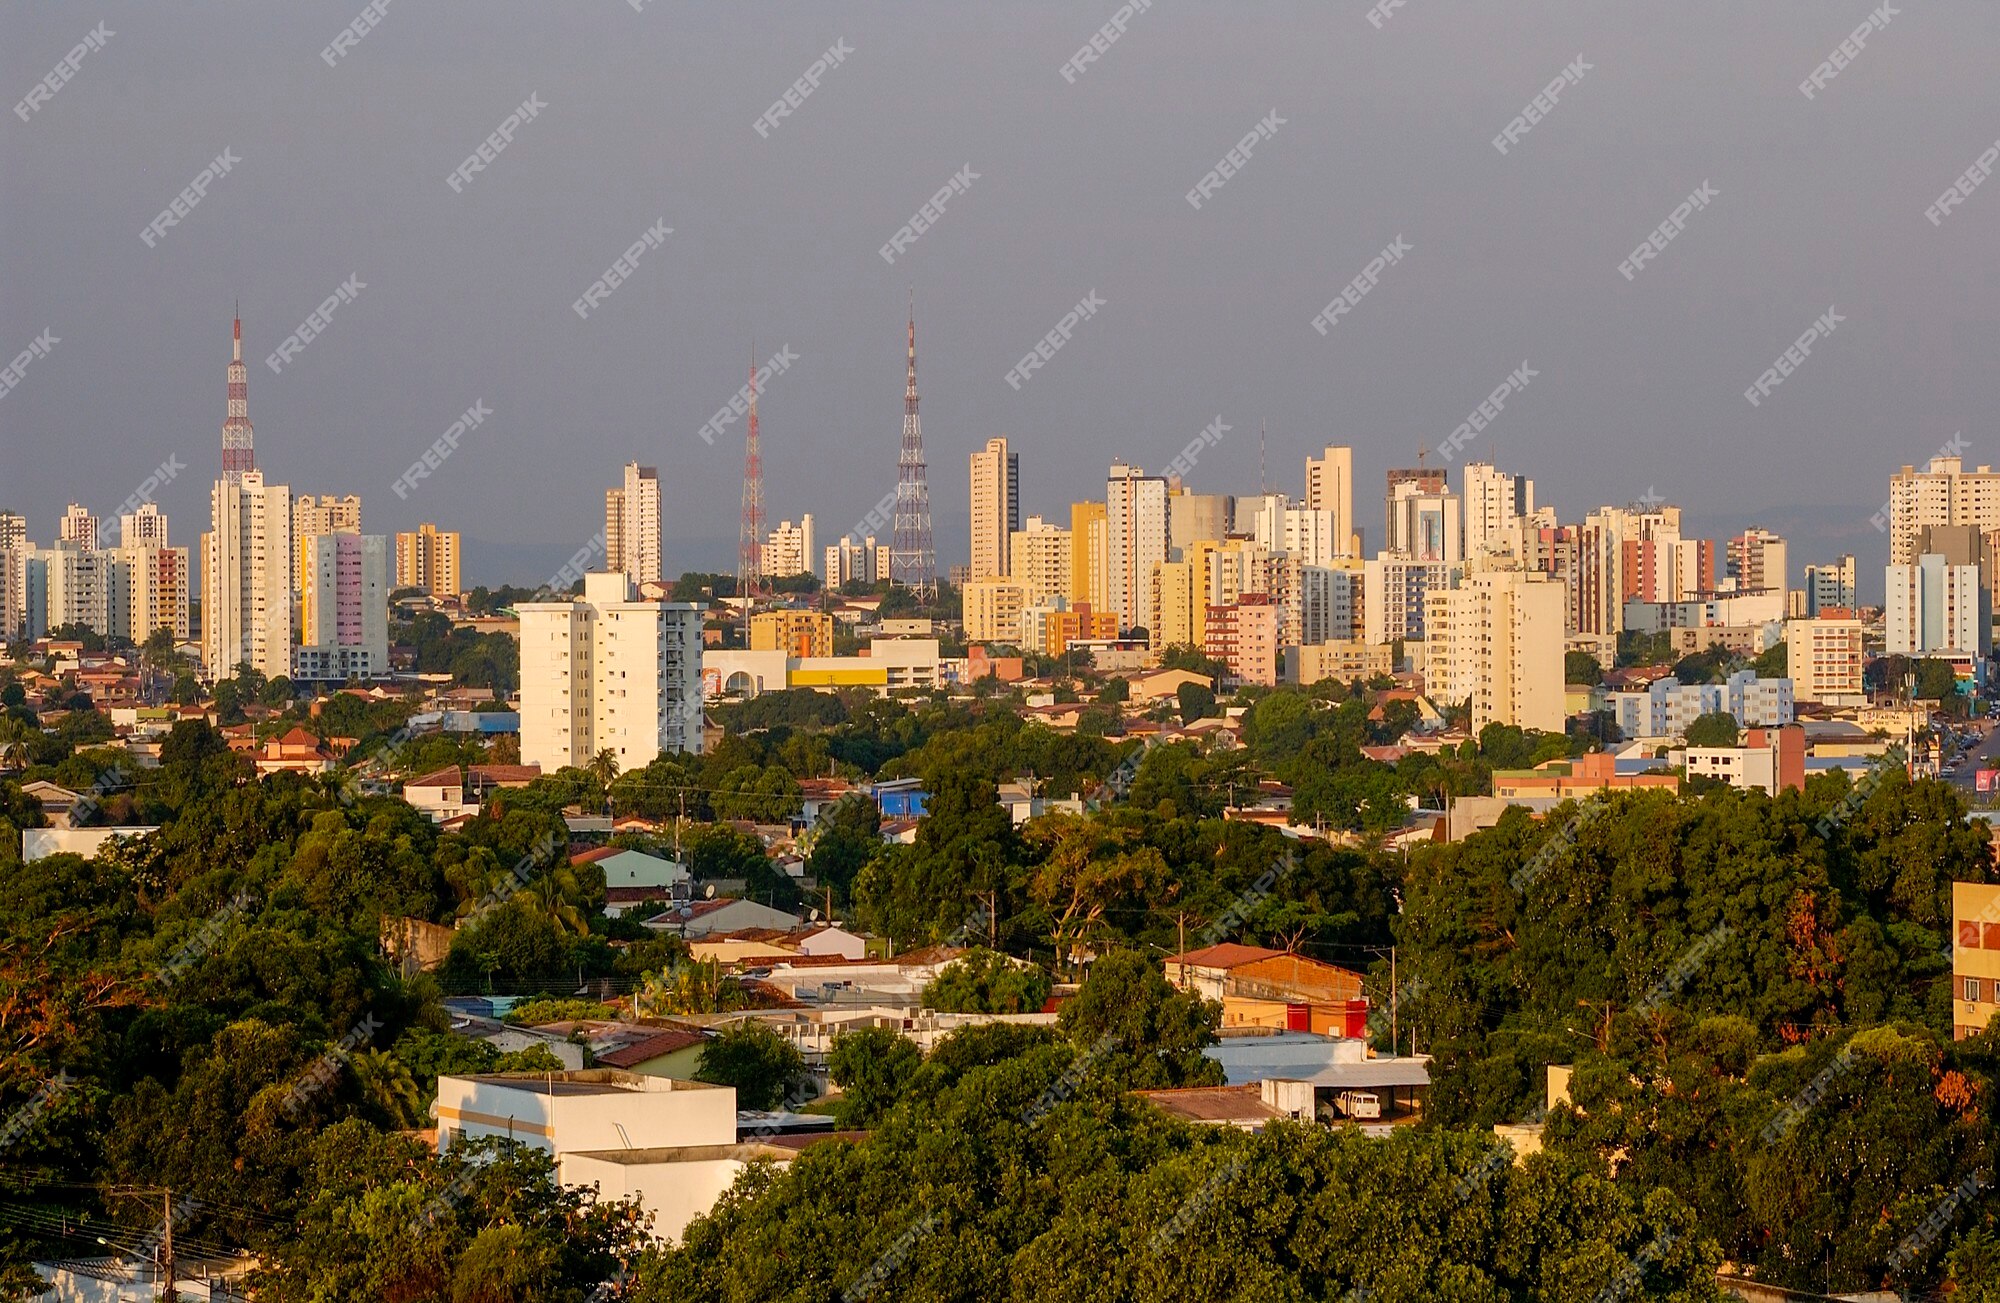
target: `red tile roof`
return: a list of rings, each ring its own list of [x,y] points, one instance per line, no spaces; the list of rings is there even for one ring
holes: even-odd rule
[[[600,1066],[629,1069],[657,1057],[675,1052],[704,1042],[707,1038],[695,1032],[669,1030],[597,1055],[596,1060]]]
[[[1235,943],[1221,943],[1170,957],[1164,962],[1171,965],[1182,963],[1196,967],[1228,969],[1265,959],[1282,956],[1285,952]]]

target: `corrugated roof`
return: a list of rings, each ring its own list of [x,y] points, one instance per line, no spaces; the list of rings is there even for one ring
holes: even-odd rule
[[[1164,962],[1170,965],[1184,963],[1190,966],[1225,969],[1265,959],[1281,956],[1286,952],[1235,943],[1222,943],[1168,957]]]

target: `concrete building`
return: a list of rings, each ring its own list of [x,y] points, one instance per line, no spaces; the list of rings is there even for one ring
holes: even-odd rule
[[[1422,480],[1406,480],[1398,483],[1392,491],[1389,506],[1388,552],[1418,561],[1457,564],[1465,557],[1460,496],[1440,487],[1433,490]]]
[[[1119,631],[1117,618],[1112,612],[1095,610],[1087,602],[1068,609],[1033,607],[1024,609],[1021,615],[1021,649],[1052,657],[1062,658],[1072,642],[1097,642],[1116,639]]]
[[[1181,559],[1187,548],[1197,542],[1222,540],[1228,536],[1233,526],[1235,500],[1227,494],[1197,494],[1183,488],[1172,493],[1169,499],[1169,555],[1174,559]]]
[[[80,543],[66,540],[39,554],[45,559],[46,605],[46,628],[86,627],[100,634],[110,634],[110,568],[107,554],[83,548]]]
[[[294,500],[292,506],[292,533],[293,591],[298,604],[294,617],[298,628],[309,629],[318,622],[311,605],[310,573],[314,563],[313,540],[332,533],[359,534],[361,526],[361,503],[357,494],[344,496],[300,494]]]
[[[814,516],[807,512],[795,526],[790,520],[782,521],[767,537],[761,547],[761,574],[767,578],[783,578],[812,572],[817,553]]]
[[[1643,691],[1609,692],[1604,699],[1625,738],[1679,737],[1702,714],[1729,713],[1741,727],[1778,726],[1792,723],[1794,701],[1790,678],[1761,679],[1753,670],[1743,670],[1731,675],[1726,683],[1682,684],[1672,675],[1654,682]]]
[[[1996,1013],[2000,1013],[2000,885],[1953,882],[1952,887],[1953,930],[1951,1000],[1954,1040],[1962,1040],[1985,1031]]]
[[[126,545],[101,554],[108,561],[107,586],[109,633],[141,645],[158,629],[170,630],[178,643],[190,637],[190,549],[145,545]]]
[[[1752,528],[1728,540],[1727,575],[1735,580],[1738,591],[1770,589],[1786,591],[1788,583],[1788,553],[1786,541],[1775,533],[1759,528]]]
[[[642,767],[664,752],[700,752],[702,740],[701,605],[634,600],[632,580],[620,571],[586,575],[581,600],[521,604],[521,759],[548,772],[566,766],[585,766],[603,749],[615,753],[621,771]]]
[[[117,545],[124,547],[140,547],[165,548],[169,546],[168,519],[155,502],[144,502],[133,512],[120,515]]]
[[[1889,565],[1911,565],[1924,549],[1920,534],[1926,527],[1971,526],[1990,541],[2000,530],[2000,474],[1983,465],[1968,471],[1959,457],[1936,457],[1921,471],[1906,465],[1891,477],[1886,523],[1890,539]]]
[[[203,535],[201,601],[205,671],[211,680],[230,676],[244,662],[271,679],[291,672],[292,618],[291,496],[288,486],[266,484],[262,472],[252,469],[217,481],[211,490],[211,530]]]
[[[1106,534],[1107,528],[1107,507],[1103,502],[1077,502],[1071,506],[1071,570],[1067,605],[1072,608],[1086,604],[1099,611],[1109,611]]]
[[[902,638],[878,638],[871,641],[864,655],[801,658],[788,667],[789,687],[827,689],[846,687],[870,687],[884,694],[904,689],[937,687],[941,683],[939,645],[936,639]]]
[[[1564,585],[1540,573],[1515,570],[1495,570],[1466,575],[1456,587],[1430,593],[1426,603],[1426,688],[1439,704],[1471,699],[1471,730],[1475,735],[1490,722],[1561,734],[1567,721],[1564,681]]]
[[[1072,536],[1070,531],[1044,521],[1042,517],[1030,516],[1023,527],[1011,535],[1008,551],[1009,565],[1007,576],[1023,587],[1027,606],[1056,606],[1067,598],[1072,566]]]
[[[1362,635],[1362,605],[1363,573],[1351,560],[1337,567],[1302,564],[1296,557],[1276,558],[1273,568],[1281,617],[1280,642],[1287,646],[1355,641]]]
[[[1786,621],[1785,630],[1789,674],[1796,702],[1836,706],[1863,705],[1867,699],[1863,674],[1865,665],[1864,626],[1859,619],[1847,614],[1823,612],[1815,618]]]
[[[1153,622],[1152,577],[1154,567],[1168,560],[1168,485],[1164,477],[1146,476],[1139,467],[1120,462],[1111,464],[1106,484],[1105,567],[1109,591],[1106,609],[1118,617],[1122,630],[1149,628]]]
[[[1020,616],[1028,604],[1026,587],[1010,578],[975,578],[962,588],[962,615],[965,637],[968,642],[998,642],[1014,644],[1021,640]]]
[[[1856,565],[1853,554],[1846,554],[1836,563],[1829,565],[1807,565],[1804,571],[1804,599],[1802,615],[1817,616],[1822,610],[1835,608],[1851,610],[1857,606]]]
[[[1983,666],[1991,651],[1991,596],[1978,564],[1954,564],[1940,552],[1925,552],[1908,564],[1891,564],[1885,568],[1885,651],[1891,655],[1938,658],[1966,662],[1969,678],[1983,683]]]
[[[1370,680],[1393,673],[1391,647],[1386,644],[1372,644],[1356,641],[1334,641],[1284,648],[1285,663],[1284,682],[1304,686],[1330,679],[1351,682],[1357,679]]]
[[[306,581],[304,606],[312,618],[302,629],[300,645],[292,652],[292,678],[320,682],[383,677],[388,674],[387,599],[389,591],[388,539],[384,536],[335,531],[311,537],[302,544]]]
[[[1722,781],[1740,789],[1758,789],[1774,796],[1782,790],[1803,790],[1806,771],[1806,748],[1803,730],[1795,726],[1750,729],[1738,747],[1688,747],[1678,756],[1690,779],[1700,777]]]
[[[793,658],[833,656],[834,621],[831,614],[807,610],[778,610],[753,615],[750,624],[750,650],[755,651],[781,651]]]
[[[1278,609],[1268,595],[1245,593],[1231,604],[1210,606],[1206,612],[1205,655],[1226,665],[1231,677],[1241,684],[1273,687],[1277,681],[1278,659]]]
[[[625,574],[634,585],[662,579],[660,488],[656,468],[632,462],[625,465],[622,486],[606,491],[605,536],[608,568]]]
[[[1305,507],[1310,510],[1332,512],[1334,517],[1332,530],[1339,544],[1339,555],[1352,558],[1362,556],[1353,509],[1353,449],[1347,446],[1328,445],[1320,458],[1308,457],[1306,464]]]
[[[80,550],[87,553],[95,553],[100,547],[100,521],[80,504],[73,502],[67,505],[59,524],[58,542],[73,544]]]
[[[1527,477],[1499,472],[1490,462],[1471,462],[1464,467],[1462,478],[1465,555],[1471,556],[1508,551],[1507,541],[1516,522],[1535,514],[1534,482]]]
[[[879,544],[871,534],[858,542],[844,537],[825,549],[822,582],[825,588],[835,591],[850,583],[872,584],[888,582],[891,548],[885,543]]]
[[[1008,577],[1012,572],[1010,555],[1011,535],[1020,528],[1019,499],[1019,454],[1010,451],[1006,437],[990,438],[983,449],[970,455],[970,549],[969,578],[974,581]]]
[[[1363,640],[1372,644],[1422,640],[1425,635],[1425,600],[1429,593],[1449,587],[1454,567],[1442,561],[1421,561],[1383,552],[1365,563],[1363,575]]]
[[[396,534],[395,589],[416,588],[434,597],[453,597],[461,593],[461,537],[458,531],[439,531],[433,523],[423,522],[417,531]]]

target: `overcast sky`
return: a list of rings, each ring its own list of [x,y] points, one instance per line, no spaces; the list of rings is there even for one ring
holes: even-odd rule
[[[965,558],[967,453],[1003,433],[1021,453],[1024,515],[1100,495],[1111,458],[1159,469],[1218,416],[1231,429],[1189,478],[1199,491],[1256,492],[1261,421],[1272,488],[1302,490],[1304,456],[1331,441],[1356,447],[1358,522],[1380,544],[1382,472],[1434,448],[1524,361],[1536,376],[1451,466],[1482,455],[1529,476],[1564,517],[1656,492],[1713,535],[1763,523],[1793,537],[1792,568],[1851,549],[1879,594],[1887,476],[1963,433],[1969,462],[1994,461],[2000,182],[1933,222],[1925,210],[2000,137],[2000,14],[1991,3],[1904,3],[1810,99],[1799,88],[1875,7],[1815,0],[1637,5],[1411,0],[1371,22],[1367,0],[1208,4],[1154,0],[1081,73],[1060,71],[1119,4],[859,4],[387,3],[376,27],[329,65],[322,52],[362,8],[331,4],[8,5],[0,22],[0,101],[19,102],[101,22],[108,32],[55,94],[0,121],[0,360],[53,336],[0,397],[0,499],[46,541],[70,498],[108,515],[169,456],[189,467],[158,493],[178,545],[195,542],[218,463],[232,301],[241,298],[259,467],[297,493],[361,493],[369,533],[434,521],[465,533],[467,582],[539,582],[601,528],[603,492],[630,458],[660,467],[669,569],[732,568],[743,470],[739,422],[711,447],[697,432],[743,383],[750,351],[798,355],[761,401],[769,520],[815,513],[823,540],[843,532],[893,487],[901,421],[905,293],[916,284],[921,389],[940,567]],[[494,413],[404,501],[390,486],[476,400]],[[1006,373],[1090,291],[1106,305],[1018,390]],[[1325,336],[1309,322],[1397,236],[1411,248]],[[571,304],[658,221],[673,231],[587,318]],[[350,276],[364,286],[277,375],[263,360]],[[1717,194],[1630,280],[1617,267],[1704,181]],[[1831,307],[1840,323],[1754,408],[1743,392]],[[547,105],[457,191],[446,178],[532,94]],[[977,175],[892,266],[878,250],[966,167]],[[1273,111],[1282,122],[1197,210],[1184,196]],[[852,48],[775,129],[752,125],[831,46]],[[225,149],[239,158],[176,225],[140,234]],[[1580,58],[1553,108],[1502,153],[1493,138]]]

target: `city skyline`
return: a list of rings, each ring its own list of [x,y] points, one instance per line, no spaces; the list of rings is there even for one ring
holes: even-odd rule
[[[697,433],[740,385],[740,340],[776,338],[799,359],[759,393],[770,436],[767,509],[843,531],[894,485],[896,326],[909,282],[925,294],[929,461],[942,468],[999,435],[1023,454],[1022,514],[1055,514],[1115,458],[1153,469],[1219,415],[1234,433],[1194,479],[1204,490],[1248,494],[1259,482],[1248,434],[1261,421],[1289,492],[1302,457],[1331,443],[1354,446],[1357,485],[1446,442],[1497,380],[1527,362],[1540,377],[1465,451],[1532,478],[1565,516],[1657,491],[1710,537],[1761,524],[1790,538],[1800,561],[1855,552],[1870,577],[1887,553],[1870,501],[1883,477],[1962,435],[1969,465],[2000,460],[1983,446],[1994,330],[1977,292],[1994,255],[1981,195],[1928,221],[1925,212],[2000,130],[2000,93],[1968,70],[1987,12],[1947,28],[1912,10],[1810,97],[1796,87],[1846,28],[1809,4],[1615,22],[1550,3],[1483,15],[1328,13],[1325,46],[1291,54],[1269,39],[1288,14],[1186,15],[1149,8],[1082,74],[1058,72],[1094,24],[1052,9],[999,39],[978,16],[939,12],[913,31],[882,6],[813,11],[780,41],[731,31],[722,17],[639,6],[581,16],[512,11],[461,69],[462,19],[399,13],[328,62],[320,54],[349,15],[285,14],[211,31],[130,7],[106,11],[110,40],[0,141],[11,176],[2,354],[54,337],[0,400],[5,497],[47,535],[49,505],[80,494],[78,452],[112,507],[169,455],[199,466],[213,431],[213,323],[242,294],[265,465],[300,492],[353,492],[385,504],[372,527],[402,533],[424,520],[506,520],[467,537],[468,583],[547,575],[591,536],[606,466],[660,464],[668,569],[731,570],[742,424],[708,444]],[[80,37],[62,12],[23,16],[0,69],[23,95]],[[495,409],[468,453],[395,501],[381,492],[474,401]],[[1616,264],[1705,181],[1719,195],[1629,280]],[[1323,336],[1309,322],[1393,240],[1409,248]],[[1832,313],[1839,319],[1795,376],[1743,398],[1801,331]],[[964,502],[947,493],[933,507],[940,571],[964,559]],[[1524,101],[1579,60],[1586,64],[1529,134],[1504,135]],[[494,162],[447,185],[447,173],[510,115],[524,119]],[[758,117],[838,42],[851,49],[776,123]],[[1216,158],[1275,111],[1245,166],[1202,191]],[[198,519],[207,472],[163,486],[162,510]],[[1007,379],[1077,304],[1095,302],[1049,360]],[[203,171],[217,173],[187,216],[153,230],[148,223]],[[936,192],[945,211],[886,260],[878,253]],[[207,93],[198,69],[219,56],[242,73],[228,98]],[[107,165],[60,197],[51,182],[78,155]],[[338,301],[323,332],[296,329],[329,297]],[[1372,147],[1393,122],[1404,128],[1394,161]],[[545,254],[524,266],[504,253],[527,239]],[[453,98],[440,113],[422,88],[440,82]],[[262,360],[305,332],[274,373]]]

